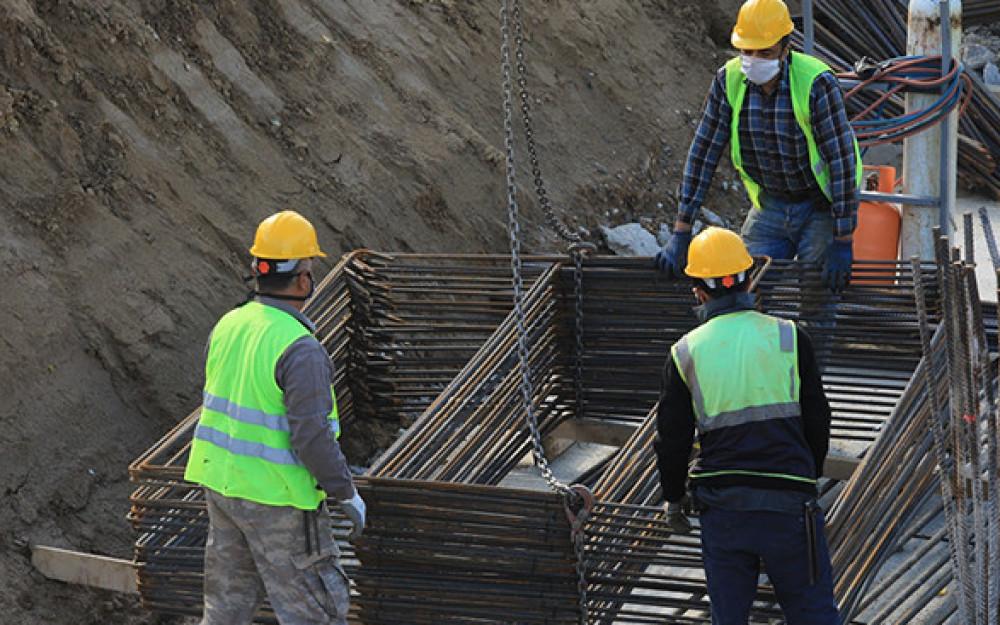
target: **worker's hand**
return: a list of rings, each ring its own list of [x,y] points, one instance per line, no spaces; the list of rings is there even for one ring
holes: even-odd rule
[[[851,275],[851,267],[853,259],[852,241],[835,239],[828,249],[822,272],[822,278],[832,291],[836,293],[844,289],[850,281]]]
[[[668,502],[665,504],[666,518],[671,532],[677,534],[687,534],[691,532],[692,527],[687,515],[690,508],[690,499],[686,494],[681,501],[675,502]]]
[[[687,264],[688,249],[692,239],[692,231],[680,231],[674,230],[668,243],[658,253],[655,258],[655,264],[660,271],[666,273],[669,277],[680,278],[685,275],[684,270]]]
[[[349,539],[354,540],[361,536],[365,526],[366,516],[366,506],[364,501],[356,491],[352,499],[342,500],[339,503],[343,511],[352,523],[353,527]]]

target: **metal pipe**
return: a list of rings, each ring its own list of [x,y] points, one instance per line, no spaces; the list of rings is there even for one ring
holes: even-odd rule
[[[903,164],[905,192],[912,195],[938,198],[938,216],[925,207],[904,205],[901,235],[901,254],[904,259],[915,255],[923,259],[934,258],[934,244],[930,232],[933,225],[939,225],[946,234],[949,230],[950,212],[955,202],[955,179],[957,168],[957,115],[953,113],[948,117],[948,121],[904,140]],[[907,22],[907,54],[914,56],[935,56],[940,54],[949,67],[960,43],[961,0],[910,0]],[[910,113],[931,107],[939,94],[907,93],[905,97],[905,111]]]
[[[815,28],[813,0],[802,0],[804,41],[803,50],[804,54],[813,55],[815,44]]]

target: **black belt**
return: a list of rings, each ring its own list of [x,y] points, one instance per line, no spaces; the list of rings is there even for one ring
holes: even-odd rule
[[[779,200],[792,203],[799,203],[809,201],[816,201],[821,200],[825,207],[829,208],[829,201],[818,188],[796,193],[784,193],[767,191],[763,191],[763,195]]]

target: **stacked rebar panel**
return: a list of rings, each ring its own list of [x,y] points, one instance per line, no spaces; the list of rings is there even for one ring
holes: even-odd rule
[[[455,582],[454,570],[480,570],[481,575],[451,600],[424,595],[439,618],[472,623],[497,596],[477,605],[480,583],[523,564],[514,546],[490,541],[487,526],[503,533],[504,521],[478,506],[520,495],[494,486],[528,450],[529,440],[517,399],[513,320],[502,311],[477,304],[475,313],[498,320],[494,333],[475,326],[484,336],[479,350],[469,356],[467,336],[446,363],[432,362],[433,375],[420,375],[420,355],[447,352],[455,346],[434,349],[433,331],[413,330],[442,324],[440,314],[450,317],[439,332],[443,342],[471,328],[447,303],[484,297],[474,269],[461,279],[477,288],[441,287],[440,294],[426,273],[448,273],[448,260],[437,257],[384,257],[368,253],[338,266],[344,275],[325,280],[331,307],[312,310],[323,322],[323,342],[346,361],[356,357],[363,380],[342,381],[358,406],[359,387],[370,395],[370,406],[427,406],[412,427],[373,467],[371,481],[362,485],[364,495],[378,502],[372,513],[373,531],[353,548],[342,539],[347,525],[334,513],[340,542],[360,594],[354,604],[366,623],[401,623],[406,607],[419,599],[399,599],[396,590],[414,579],[416,565],[425,591]],[[652,421],[650,417],[668,344],[697,324],[687,283],[660,281],[644,259],[592,258],[583,265],[583,307],[575,307],[573,269],[549,259],[537,260],[526,301],[536,408],[545,432],[576,416],[579,393],[585,419],[638,426],[631,442],[593,477],[600,501],[587,527],[586,567],[592,623],[648,622],[670,611],[675,622],[707,622],[708,604],[698,558],[697,537],[664,536],[656,474],[650,446]],[[864,444],[873,439],[903,392],[920,354],[919,324],[913,302],[913,271],[906,265],[891,264],[867,270],[870,284],[853,286],[837,300],[831,316],[818,316],[809,331],[828,346],[823,364],[835,411],[835,437]],[[167,612],[196,613],[200,610],[201,563],[206,521],[199,491],[181,479],[194,418],[194,414],[131,467],[137,485],[131,517],[140,532],[136,553],[142,565],[142,594],[148,606]],[[817,270],[779,262],[760,280],[760,299],[766,308],[785,318],[808,318],[816,312]],[[570,543],[565,519],[536,528],[538,543],[522,552],[523,558],[539,558],[534,549],[544,543],[573,581],[565,560]],[[396,535],[405,520],[429,530],[432,542],[453,539],[432,566],[418,565],[429,543]],[[440,502],[429,495],[424,508],[382,493],[418,493],[422,487],[400,477],[448,481]],[[776,614],[772,595],[763,587],[753,618],[762,623]],[[921,269],[933,318],[938,315],[937,289],[929,266]],[[399,399],[397,374],[418,385],[405,396],[418,398],[416,405]],[[460,262],[491,275],[506,259]],[[583,343],[583,394],[574,381],[576,347]],[[575,597],[566,596],[566,587],[546,577],[553,584],[549,603],[564,597],[571,612]],[[910,529],[880,542],[877,548],[891,554]],[[495,552],[511,556],[483,569],[482,555]],[[522,622],[561,622],[526,610]],[[505,285],[496,284],[497,302],[510,295]],[[577,314],[582,314],[583,336],[574,336]],[[446,374],[452,378],[441,393],[435,388]],[[396,355],[396,364],[382,365],[385,355]],[[863,584],[877,571],[862,571]],[[450,497],[464,505],[440,503]],[[518,509],[531,516],[526,502]]]
[[[564,625],[577,624],[575,558],[569,536],[570,530],[562,497],[553,493],[440,482],[368,478],[361,481],[360,490],[368,505],[369,523],[356,549],[363,565],[352,574],[359,593],[354,602],[361,622],[389,625],[424,625],[488,623],[514,623]]]
[[[371,476],[484,484],[497,484],[529,449],[530,441],[527,427],[518,408],[520,374],[515,352],[517,328],[513,315],[509,315],[451,383],[431,404],[420,418],[369,470]],[[570,415],[571,407],[565,399],[568,383],[572,382],[566,369],[559,338],[557,281],[558,265],[552,265],[535,283],[524,298],[525,326],[529,340],[529,359],[532,365],[534,399],[541,431],[548,432]]]
[[[958,567],[949,564],[949,542],[940,521],[944,508],[935,469],[940,459],[932,452],[930,409],[926,397],[929,379],[947,402],[949,388],[960,388],[945,375],[944,345],[971,344],[965,336],[935,340],[936,371],[926,379],[923,361],[863,465],[834,504],[829,532],[839,601],[847,619],[867,623],[909,623],[920,613],[924,623],[942,623],[955,618],[955,602],[937,600]],[[592,612],[612,616],[615,623],[652,623],[667,596],[674,622],[707,622],[708,608],[701,594],[696,539],[667,536],[655,503],[661,500],[652,450],[653,426],[651,417],[614,459],[594,488],[599,499],[619,503],[603,503],[597,508],[589,528],[592,547],[588,559]],[[986,336],[975,292],[966,282],[966,298],[950,306],[970,311],[954,327],[977,328],[978,356],[985,355]],[[919,349],[923,342],[915,330],[929,327],[926,307],[918,314],[891,314],[888,318],[906,331],[884,345],[902,344],[903,334]],[[965,514],[968,524],[980,523],[978,535],[995,541],[995,532],[984,519],[995,518],[992,500]],[[980,605],[995,607],[995,578],[984,569],[973,586],[981,591]],[[985,420],[981,449],[984,459],[996,457],[995,421]],[[764,623],[776,608],[766,589],[761,590],[753,618]],[[927,289],[937,282],[927,267],[915,266],[911,275],[924,274],[916,283]],[[995,551],[983,550],[987,555],[974,559],[985,569],[997,566]],[[890,558],[898,560],[876,586],[872,581]],[[992,475],[995,488],[996,465],[977,474]],[[861,341],[847,332],[843,352],[849,341]],[[972,562],[964,552],[955,562]],[[971,270],[964,267],[962,275],[970,281]],[[971,371],[975,358],[956,360],[968,363]],[[899,552],[904,545],[911,550],[904,556]],[[890,349],[886,361],[894,360]],[[827,387],[831,376],[828,362]]]
[[[383,255],[364,250],[347,254],[322,281],[305,311],[317,324],[317,336],[331,356],[335,371],[334,383],[346,443],[350,440],[351,424],[358,419],[384,419],[390,422],[406,422],[422,411],[493,332],[510,307],[509,259],[501,256]],[[130,477],[136,484],[129,519],[138,533],[135,550],[142,600],[150,609],[170,613],[199,614],[201,609],[201,574],[207,521],[201,489],[183,481],[184,466],[198,414],[196,410],[130,466]],[[332,505],[340,545],[350,572],[357,569],[352,547],[346,540],[346,522]],[[524,273],[529,286],[551,262],[544,259],[532,258],[527,260]],[[261,611],[263,622],[273,622],[266,605]]]
[[[861,615],[864,622],[909,622],[943,590],[951,590],[924,623],[996,624],[1000,597],[997,533],[997,443],[996,366],[991,362],[983,314],[972,265],[959,262],[940,240],[938,277],[945,317],[931,340],[931,325],[920,319],[925,355],[894,415],[833,508],[830,529],[831,540],[843,546],[835,556],[836,584],[846,614]],[[873,576],[900,545],[917,544],[889,576],[872,585]],[[922,542],[913,540],[919,531],[928,534]],[[917,293],[918,307],[923,308],[923,293]]]
[[[350,381],[338,385],[338,401],[342,405],[341,386],[354,398],[341,413],[349,418],[374,419],[408,423],[421,414],[428,404],[478,350],[508,313],[512,294],[506,257],[481,255],[384,255],[365,250],[348,254],[318,288],[305,313],[320,321],[318,335],[333,359],[338,379]],[[525,278],[529,285],[550,262],[541,258],[528,258],[525,267]]]
[[[963,0],[963,25],[993,24],[1000,21],[1000,7],[995,0]]]
[[[833,437],[841,441],[872,441],[901,394],[920,357],[920,344],[913,301],[912,272],[909,266],[896,263],[875,263],[856,271],[856,281],[866,280],[873,283],[854,287],[834,299],[821,283],[819,269],[783,261],[773,263],[760,280],[758,290],[761,309],[779,317],[811,323],[808,331],[823,349],[818,349],[825,385],[834,410]],[[660,376],[669,346],[698,323],[692,307],[696,304],[686,281],[666,281],[634,259],[598,258],[586,263],[583,280],[584,416],[612,423],[640,423],[658,398]],[[933,309],[936,290],[932,277],[925,278]],[[563,282],[572,283],[572,268],[563,269]],[[566,302],[566,318],[573,318],[573,301]],[[833,307],[823,307],[823,301],[834,301]]]

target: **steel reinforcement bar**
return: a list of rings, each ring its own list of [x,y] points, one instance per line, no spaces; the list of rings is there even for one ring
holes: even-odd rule
[[[527,432],[517,408],[508,289],[498,278],[506,259],[363,254],[349,255],[325,281],[310,309],[338,368],[355,367],[338,379],[338,393],[353,396],[351,419],[422,411],[405,435],[373,466],[361,489],[371,504],[372,529],[354,546],[346,541],[347,522],[334,510],[336,531],[357,592],[352,620],[369,623],[431,622],[484,622],[507,596],[532,587],[517,583],[529,561],[545,594],[518,606],[515,622],[568,622],[575,619],[572,548],[560,497],[493,487],[528,450]],[[708,605],[698,558],[698,536],[674,537],[665,534],[651,443],[658,378],[669,343],[697,324],[687,283],[660,281],[643,259],[591,258],[583,266],[583,337],[575,337],[574,269],[554,258],[532,260],[533,279],[525,302],[536,407],[545,432],[577,414],[576,347],[583,338],[584,418],[635,425],[633,437],[611,460],[588,477],[600,501],[587,525],[586,565],[590,623],[650,623],[666,615],[679,623],[706,623]],[[835,437],[878,444],[869,452],[873,469],[900,461],[878,445],[902,450],[907,437],[893,434],[911,412],[908,383],[921,357],[920,324],[914,302],[913,268],[899,263],[864,268],[867,285],[859,283],[825,307],[816,269],[778,262],[759,280],[761,306],[780,316],[806,322],[822,351],[825,384],[835,409]],[[195,414],[191,415],[130,467],[136,486],[130,518],[139,533],[135,556],[141,564],[140,587],[146,606],[165,612],[196,614],[200,610],[201,564],[207,521],[199,489],[181,479]],[[842,560],[869,536],[842,537],[836,511],[852,509],[871,530],[873,552],[860,569],[843,566],[837,593],[851,603],[861,603],[882,558],[917,533],[934,493],[933,468],[917,447],[905,456],[915,478],[901,485],[878,475],[846,492],[835,506],[830,528],[834,557]],[[941,311],[933,265],[920,269],[932,324]],[[860,494],[879,501],[898,488],[899,513],[877,522],[878,506],[858,504]],[[762,587],[753,622],[763,622],[777,615],[772,593]],[[949,581],[938,575],[921,584],[917,593]],[[505,578],[490,596],[485,580]],[[473,324],[461,315],[463,305],[475,310]],[[941,558],[937,543],[923,555]],[[986,309],[979,318],[995,318],[995,309]]]

